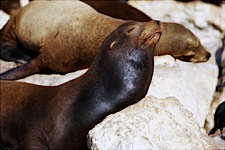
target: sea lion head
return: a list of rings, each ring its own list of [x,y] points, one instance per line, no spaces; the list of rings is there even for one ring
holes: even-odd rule
[[[153,53],[157,42],[159,41],[162,30],[161,22],[153,20],[149,22],[140,22],[130,21],[125,23],[121,25],[108,36],[103,42],[100,48],[102,59],[115,59],[120,56],[119,60],[123,61],[125,60],[122,60],[127,58],[127,56],[131,56],[134,53],[144,53],[148,54]]]
[[[156,44],[159,40],[162,32],[161,23],[158,21],[153,20],[149,22],[138,22],[130,21],[125,23],[120,26],[115,30],[104,40],[96,57],[92,65],[96,65],[96,67],[89,67],[94,68],[95,72],[98,72],[98,77],[106,79],[105,86],[114,88],[119,86],[119,88],[126,86],[126,92],[120,96],[125,97],[124,94],[131,93],[130,95],[137,93],[136,96],[141,96],[145,95],[147,91],[151,81],[154,68],[154,53]],[[136,100],[140,98],[130,98]]]
[[[211,56],[211,55],[207,50],[201,43],[198,37],[197,37],[189,30],[187,28],[180,24],[174,23],[169,23],[163,22],[163,28],[164,30],[160,39],[160,40],[156,46],[156,56],[158,54],[157,53],[164,54],[169,54],[173,56],[175,58],[183,61],[190,62],[196,62],[194,63],[201,62],[206,62]]]
[[[204,62],[208,61],[211,56],[211,55],[207,50],[201,43],[199,39],[195,36],[192,37],[188,39],[187,40],[187,48],[189,52],[187,52],[185,56],[179,57],[182,59],[186,61],[195,62],[195,63],[200,62]]]

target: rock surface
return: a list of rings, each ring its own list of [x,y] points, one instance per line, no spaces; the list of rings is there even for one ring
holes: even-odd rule
[[[177,99],[173,98],[161,99],[157,99],[151,96],[150,96],[143,99],[138,103],[127,108],[115,114],[109,115],[104,121],[97,125],[89,132],[88,137],[88,145],[90,149],[95,150],[101,150],[106,149],[115,150],[142,149],[140,150],[155,149],[211,149],[216,148],[209,138],[194,120],[192,114],[188,111],[181,105]]]
[[[199,124],[202,128],[204,126],[205,120],[208,113],[213,96],[214,92],[217,82],[218,68],[214,65],[210,63],[189,63],[176,60],[169,56],[162,56],[164,57],[159,57],[155,59],[155,68],[151,85],[147,95],[152,95],[158,98],[165,98],[171,96],[176,97],[181,103],[187,109],[192,112],[195,119]]]

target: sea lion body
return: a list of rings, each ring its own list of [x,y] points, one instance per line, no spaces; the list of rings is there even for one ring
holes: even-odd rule
[[[6,60],[11,60],[23,63],[27,61],[28,63],[24,65],[0,74],[0,79],[11,80],[19,79],[36,73],[60,73],[62,74],[89,67],[97,53],[98,48],[105,37],[113,30],[126,21],[114,18],[101,14],[83,2],[77,1],[33,1],[23,8],[9,20],[3,30],[3,36],[0,54],[0,58]],[[165,31],[161,36],[161,38],[156,47],[156,55],[170,54],[176,58],[182,59],[183,54],[190,56],[184,60],[187,61],[192,61],[191,58],[197,56],[194,62],[201,62],[209,60],[210,55],[201,44],[200,42],[196,44],[195,38],[197,38],[193,33],[183,26],[175,23],[161,23]],[[22,54],[24,49],[38,53],[35,58],[29,58],[29,55]],[[190,37],[190,44],[195,45],[195,49],[187,47],[187,41]],[[15,58],[15,52],[20,53],[21,58]],[[17,48],[19,44],[23,47],[21,49]],[[200,48],[196,51],[195,51],[196,47]],[[191,37],[185,36],[191,34]]]
[[[57,1],[53,2],[45,1],[37,2],[35,1],[30,3],[19,11],[16,15],[12,16],[8,25],[7,23],[9,31],[3,35],[5,36],[3,41],[7,44],[9,43],[15,47],[18,44],[16,38],[22,46],[31,51],[39,52],[38,56],[31,61],[40,66],[36,66],[40,71],[44,73],[48,72],[65,73],[89,67],[97,53],[98,48],[103,40],[108,34],[119,26],[124,21],[110,18],[104,15],[102,15],[86,4],[82,2],[65,1]],[[8,32],[14,32],[9,35]],[[32,68],[36,71],[38,69]],[[110,25],[110,28],[106,25]]]
[[[155,46],[159,39],[161,34],[161,24],[153,20],[148,23],[128,22],[122,25],[108,36],[104,41],[101,46],[98,54],[87,72],[80,77],[58,86],[40,86],[26,83],[9,81],[1,81],[1,90],[0,94],[1,100],[1,113],[0,117],[1,123],[0,129],[2,148],[11,147],[15,149],[83,149],[87,148],[86,143],[86,136],[88,131],[107,116],[137,102],[146,95],[152,78],[154,66],[154,56]]]

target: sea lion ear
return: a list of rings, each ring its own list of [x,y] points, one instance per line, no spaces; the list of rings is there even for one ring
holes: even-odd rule
[[[115,46],[116,42],[117,41],[113,41],[110,45],[109,50],[110,50]]]

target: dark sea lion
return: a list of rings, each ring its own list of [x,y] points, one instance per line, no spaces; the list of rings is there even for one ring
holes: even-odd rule
[[[224,141],[225,140],[225,136],[223,136],[223,129],[225,126],[225,102],[222,102],[217,108],[215,113],[214,116],[214,125],[213,129],[209,132],[209,136],[210,134],[214,134],[219,128],[221,133],[221,137]]]
[[[1,145],[18,149],[82,149],[87,148],[86,143],[86,136],[89,130],[91,129],[108,115],[119,111],[128,106],[137,102],[146,95],[152,78],[154,66],[154,56],[155,46],[159,39],[161,34],[161,23],[153,20],[147,23],[134,22],[132,21],[122,24],[118,29],[113,32],[104,40],[96,57],[89,69],[85,74],[78,78],[58,86],[40,86],[21,82],[5,81],[1,81],[1,119]]]
[[[218,66],[219,72],[218,77],[218,81],[216,89],[216,91],[220,91],[221,92],[225,86],[225,35],[222,40],[222,47],[218,48],[218,49],[215,54],[216,60],[216,62]]]
[[[101,14],[86,4],[80,1],[33,1],[21,9],[17,14],[13,15],[5,26],[4,26],[2,43],[0,53],[0,58],[4,60],[17,60],[22,63],[27,61],[28,63],[16,68],[0,74],[0,79],[11,80],[19,79],[37,73],[58,73],[63,74],[86,68],[90,66],[98,50],[98,48],[105,37],[113,30],[126,21],[114,18]],[[176,58],[187,61],[198,62],[203,62],[209,60],[210,54],[201,44],[198,38],[190,31],[182,25],[174,23],[168,23],[164,22],[162,24],[164,31],[159,42],[156,46],[156,55],[160,55],[169,54]],[[28,55],[21,54],[23,49],[38,53],[36,57],[33,59]],[[14,52],[20,53],[22,57],[16,57]]]
[[[223,51],[221,60],[222,72],[222,80],[224,88],[225,90],[225,37],[224,35],[223,42]]]

